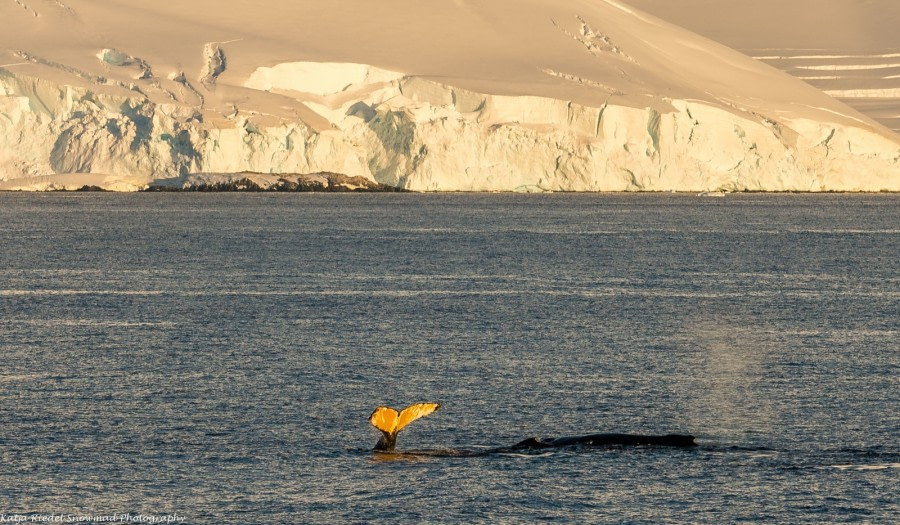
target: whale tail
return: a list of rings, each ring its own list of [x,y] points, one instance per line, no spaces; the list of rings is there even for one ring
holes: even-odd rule
[[[370,416],[369,421],[373,426],[382,432],[382,436],[376,445],[374,450],[383,451],[390,451],[394,449],[398,432],[415,420],[433,413],[441,407],[439,403],[416,403],[405,408],[398,413],[395,409],[383,406],[377,407]]]

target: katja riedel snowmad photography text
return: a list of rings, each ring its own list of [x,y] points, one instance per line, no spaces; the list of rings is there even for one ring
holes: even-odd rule
[[[168,514],[140,514],[124,513],[86,514],[58,512],[52,513],[10,514],[0,513],[0,523],[128,523],[161,524],[184,523],[187,517],[176,512]]]

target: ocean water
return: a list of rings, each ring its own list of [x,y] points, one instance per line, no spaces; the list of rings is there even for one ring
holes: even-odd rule
[[[8,194],[0,200],[0,519],[126,515],[159,519],[174,516],[183,523],[453,522],[736,523],[896,522],[900,513],[900,197],[893,195],[731,195],[723,199],[676,195]],[[370,452],[378,436],[366,418],[379,403],[399,407],[418,401],[441,402],[442,409],[401,432],[397,449],[478,451],[535,436],[548,437],[602,432],[691,433],[701,446],[687,450],[659,448],[577,448],[472,457],[380,456]]]

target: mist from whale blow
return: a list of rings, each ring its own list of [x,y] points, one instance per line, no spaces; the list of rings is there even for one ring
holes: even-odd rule
[[[553,438],[530,437],[511,446],[495,448],[477,452],[470,452],[451,450],[427,451],[415,451],[407,454],[424,455],[480,455],[528,450],[566,447],[579,445],[588,446],[649,446],[692,447],[696,446],[694,436],[678,434],[654,435],[646,435],[611,433],[599,433],[590,435]],[[373,450],[377,452],[394,452],[398,433],[410,423],[437,411],[441,405],[437,403],[416,403],[398,411],[390,407],[378,406],[369,417],[370,423],[383,433]]]

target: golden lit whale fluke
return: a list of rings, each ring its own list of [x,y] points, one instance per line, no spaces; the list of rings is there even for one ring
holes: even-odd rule
[[[440,403],[416,403],[405,408],[398,413],[395,409],[383,406],[377,407],[370,416],[369,420],[372,425],[382,432],[382,436],[376,445],[375,450],[384,451],[391,451],[395,448],[397,433],[411,422],[434,412],[440,408]]]

